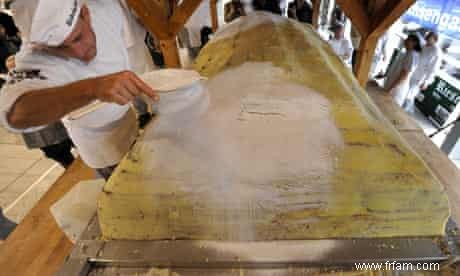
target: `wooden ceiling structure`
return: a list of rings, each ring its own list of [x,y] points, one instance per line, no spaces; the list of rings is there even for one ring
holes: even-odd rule
[[[344,12],[361,35],[360,47],[357,51],[357,61],[354,70],[357,79],[363,87],[367,83],[369,73],[377,42],[380,37],[416,0],[336,0],[336,2]]]
[[[364,86],[368,80],[368,75],[378,38],[417,0],[336,0],[336,2],[341,8],[361,35],[360,47],[357,51],[357,61],[354,71],[359,82]],[[177,0],[127,0],[128,5],[132,8],[148,30],[160,41],[160,45],[165,61],[166,67],[181,67],[176,41],[177,34],[183,27],[186,22],[203,0],[182,0],[179,5]],[[210,11],[212,22],[212,27],[214,31],[218,29],[217,8],[217,0],[210,0]],[[314,13],[313,16],[314,20],[313,25],[318,28],[318,20],[321,0],[312,0]]]
[[[177,35],[189,18],[200,4],[202,0],[183,0],[179,6],[175,0],[126,0],[127,4],[131,7],[147,29],[159,40],[161,50],[164,56],[166,67],[181,67],[180,62],[176,39]]]

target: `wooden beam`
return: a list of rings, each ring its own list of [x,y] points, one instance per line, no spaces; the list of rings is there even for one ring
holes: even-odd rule
[[[460,170],[458,170],[453,162],[449,160],[448,156],[441,151],[423,132],[423,131],[413,119],[394,102],[392,98],[387,95],[382,89],[370,86],[367,90],[374,101],[379,107],[382,112],[387,118],[396,128],[405,139],[407,141],[411,141],[411,146],[416,153],[422,158],[431,169],[435,176],[437,176],[445,190],[449,200],[452,218],[456,221],[460,221],[460,186],[457,184],[460,183]]]
[[[352,0],[336,0],[336,2],[351,21],[361,35],[363,37],[367,37],[371,30],[371,22],[366,9],[364,5],[360,1]]]
[[[213,32],[216,32],[218,28],[218,19],[217,8],[217,4],[218,0],[210,0],[210,12],[212,23],[212,28]]]
[[[354,69],[355,75],[361,85],[365,87],[368,80],[368,77],[376,47],[379,37],[416,1],[414,0],[388,0],[384,3],[376,2],[373,7],[374,11],[380,14],[374,14],[369,17],[368,24],[369,29],[367,35],[362,35],[361,44],[357,52],[357,61]],[[355,22],[353,22],[353,18],[349,15],[348,15],[359,31],[359,26],[356,22],[362,21],[360,13],[355,11]],[[352,8],[354,1],[338,0],[336,2],[343,2],[348,9]],[[364,9],[363,5],[360,9]]]
[[[312,18],[313,20],[312,24],[315,29],[317,29],[319,26],[319,20],[320,12],[321,0],[312,0],[313,10]]]
[[[376,46],[377,45],[378,37],[372,36],[363,37],[360,42],[360,46],[357,51],[355,68],[354,72],[357,79],[361,85],[361,86],[365,87],[366,84],[369,78],[369,74]]]
[[[179,2],[178,4],[179,1],[177,0],[169,0],[169,5],[173,11],[174,10],[178,7]]]
[[[188,19],[194,12],[198,7],[201,4],[202,0],[183,0],[182,4],[175,9],[169,21],[169,31],[175,35],[179,32],[187,21]]]
[[[370,16],[370,17],[375,19],[379,14],[385,13],[385,8],[387,1],[388,0],[374,0],[368,4],[368,13]]]
[[[171,39],[160,40],[160,46],[162,54],[163,54],[166,67],[171,68],[180,68],[181,66],[180,58],[178,49],[175,36]]]
[[[398,18],[402,16],[404,12],[408,10],[415,2],[417,0],[388,0],[385,5],[381,10],[379,16],[374,16],[372,30],[371,35],[379,37],[382,33],[386,31]]]
[[[184,4],[179,7],[176,6],[177,2],[174,0],[159,0],[155,1],[151,0],[127,0],[128,5],[133,9],[149,31],[154,34],[160,43],[160,48],[163,55],[166,66],[172,68],[180,68],[181,66],[180,58],[176,40],[176,33],[182,28],[185,21],[192,14],[184,13],[184,9],[190,9],[190,5],[188,0],[185,0]],[[173,16],[168,20],[169,15],[173,12]],[[202,1],[200,0],[192,0],[195,1]]]
[[[127,0],[127,3],[133,10],[143,23],[146,28],[153,34],[154,34],[156,38],[161,39],[169,38],[174,35],[169,32],[168,24],[167,19],[162,7],[152,1],[146,0]]]

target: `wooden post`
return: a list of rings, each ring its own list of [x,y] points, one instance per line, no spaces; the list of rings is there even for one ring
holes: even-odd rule
[[[369,78],[369,74],[372,63],[375,50],[377,43],[379,37],[375,36],[368,36],[366,37],[362,37],[360,43],[359,49],[357,51],[356,62],[354,70],[355,75],[361,86],[365,87]]]
[[[172,15],[169,19],[169,28],[172,33],[177,34],[183,27],[189,18],[199,6],[201,4],[202,0],[184,0],[176,9],[172,11]]]
[[[338,0],[335,2],[338,4],[345,14],[351,21],[355,27],[361,35],[362,38],[367,37],[370,32],[371,25],[371,21],[368,14],[366,9],[360,1]]]
[[[213,32],[216,32],[218,28],[218,20],[217,5],[217,1],[219,0],[210,0],[210,11],[212,23],[212,28]]]
[[[166,67],[171,68],[180,68],[181,66],[180,58],[178,49],[175,37],[174,38],[166,40],[160,40],[160,45],[161,51],[163,54]]]
[[[321,4],[321,0],[312,0],[313,9],[312,22],[313,20],[312,24],[315,29],[318,29],[319,25],[320,8]]]
[[[371,13],[369,13],[366,1],[337,0],[337,2],[350,19],[361,35],[361,43],[357,53],[357,58],[354,72],[359,82],[364,88],[367,83],[369,73],[371,66],[377,42],[380,36],[416,1],[414,0],[379,0],[373,3],[371,7]]]
[[[160,8],[160,12],[163,13],[167,20],[167,28],[161,32],[167,36],[159,39],[160,49],[163,55],[165,66],[168,68],[180,68],[181,66],[180,57],[176,37],[177,33],[172,30],[171,25],[171,18],[173,14],[178,8],[176,1],[172,0],[156,0],[159,4]],[[148,1],[153,2],[153,0]]]
[[[126,2],[139,18],[147,29],[151,33],[158,39],[164,39],[173,35],[169,31],[167,17],[161,6],[153,1],[148,2],[145,0],[137,1],[139,0],[127,0]]]
[[[173,10],[177,8],[178,6],[178,0],[170,0],[169,4],[172,9]]]
[[[370,70],[378,39],[416,0],[387,0],[386,5],[377,12],[380,14],[375,14],[370,16],[372,24],[371,33],[367,36],[362,38],[361,44],[358,53],[355,74],[359,82],[364,88],[367,83]]]

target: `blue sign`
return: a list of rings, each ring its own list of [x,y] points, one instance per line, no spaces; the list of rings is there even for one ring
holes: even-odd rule
[[[451,37],[460,40],[460,0],[419,0],[403,15],[402,19],[407,22],[414,22],[426,28],[432,29]]]

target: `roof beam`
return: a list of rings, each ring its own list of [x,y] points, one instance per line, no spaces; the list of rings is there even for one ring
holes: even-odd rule
[[[145,0],[127,0],[127,4],[131,7],[136,14],[143,23],[146,28],[159,39],[171,37],[171,33],[169,31],[167,19],[162,7],[161,7],[153,1]]]
[[[169,22],[169,31],[172,33],[177,34],[182,28],[187,21],[188,19],[194,12],[198,7],[202,1],[203,0],[183,0],[183,3],[178,6],[174,11],[173,9],[173,14],[170,19]]]
[[[364,87],[368,81],[372,62],[376,47],[378,38],[373,36],[369,36],[361,39],[360,46],[357,50],[356,62],[354,70],[355,76],[359,83]]]
[[[371,18],[375,18],[380,14],[385,13],[385,4],[389,1],[385,0],[372,0],[372,1],[368,3],[368,14],[369,14]]]
[[[417,0],[387,0],[384,7],[379,11],[380,16],[374,16],[371,35],[379,37],[382,33],[388,29],[398,18],[402,16],[404,12],[410,8],[415,2]]]
[[[313,10],[313,18],[312,23],[315,29],[317,29],[319,26],[319,20],[320,12],[321,0],[312,0]]]
[[[217,8],[217,4],[218,0],[210,0],[210,11],[212,23],[212,28],[213,32],[216,32],[218,28],[218,19]]]
[[[347,15],[352,21],[362,36],[360,46],[357,52],[357,58],[354,72],[356,77],[361,85],[364,87],[367,82],[372,60],[377,42],[379,37],[416,1],[414,0],[375,0],[367,5],[364,2],[347,0],[337,0],[337,3],[344,5],[342,8]],[[367,24],[367,28],[363,32],[358,28],[364,28],[357,23],[362,25],[364,21],[362,13],[365,12],[368,19]],[[355,9],[354,13],[347,14],[347,9]],[[353,15],[355,19],[353,22]]]
[[[361,35],[363,37],[367,37],[371,30],[371,22],[366,9],[364,5],[360,1],[352,0],[336,0],[336,2],[344,12],[348,18],[352,21],[353,24]]]

